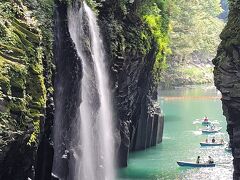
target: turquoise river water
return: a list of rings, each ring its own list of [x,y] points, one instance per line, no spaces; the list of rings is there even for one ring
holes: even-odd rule
[[[163,142],[155,147],[142,151],[131,153],[129,158],[128,167],[119,170],[119,180],[232,180],[232,155],[224,150],[224,146],[220,147],[200,147],[199,142],[203,141],[207,138],[211,139],[213,135],[217,139],[223,138],[227,143],[228,139],[226,129],[226,124],[224,116],[222,114],[222,107],[219,94],[214,87],[206,86],[197,86],[195,87],[181,88],[173,90],[163,91],[160,92],[159,103],[165,115]],[[193,161],[195,162],[198,155],[200,155],[203,161],[208,159],[208,155],[212,156],[216,163],[216,167],[210,168],[191,168],[179,167],[175,161]],[[201,124],[197,123],[196,119],[204,117],[205,115],[209,117],[208,119],[217,120],[218,124],[215,125],[223,127],[221,131],[210,136],[203,134],[199,129],[204,128]]]

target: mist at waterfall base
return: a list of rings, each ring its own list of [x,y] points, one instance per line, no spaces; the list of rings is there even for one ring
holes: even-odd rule
[[[76,120],[70,125],[71,129],[71,139],[65,149],[58,147],[62,147],[61,137],[62,127],[57,125],[54,126],[54,146],[55,150],[54,157],[53,174],[61,179],[74,180],[115,180],[114,142],[113,127],[112,100],[109,85],[109,81],[105,61],[105,54],[101,36],[96,17],[92,10],[91,10],[84,1],[81,8],[78,3],[68,8],[68,27],[71,38],[75,46],[78,55],[82,62],[82,69],[81,90],[79,94],[81,102],[76,114]],[[55,124],[60,123],[63,115],[61,105],[59,109],[56,105],[55,120]],[[67,171],[63,168],[69,168],[67,177],[62,177],[62,171]],[[61,166],[64,160],[67,166]]]

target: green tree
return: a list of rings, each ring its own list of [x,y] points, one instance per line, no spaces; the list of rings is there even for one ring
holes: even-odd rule
[[[224,26],[224,22],[218,18],[219,15],[222,11],[220,0],[171,0],[171,15],[170,17],[172,26],[171,39],[171,45],[173,52],[173,54],[184,58],[194,53],[198,52],[203,53],[211,55],[215,55],[214,54],[219,43],[219,35]]]

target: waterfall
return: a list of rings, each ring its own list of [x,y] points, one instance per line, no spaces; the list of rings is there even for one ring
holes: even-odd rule
[[[53,174],[61,179],[76,180],[115,180],[114,148],[113,122],[112,105],[112,99],[109,84],[104,48],[99,28],[97,23],[97,19],[93,11],[92,11],[84,1],[80,9],[77,3],[73,6],[68,8],[68,27],[71,38],[75,46],[78,55],[82,62],[82,71],[81,90],[79,94],[81,101],[80,105],[75,116],[75,120],[72,125],[68,128],[67,132],[70,131],[70,141],[61,152],[64,152],[61,157],[67,159],[68,177],[60,176],[63,166],[59,165],[60,160],[60,150],[55,149],[56,154],[54,158],[54,163]],[[60,146],[54,145],[55,148],[61,146],[59,138],[60,129],[55,124],[55,140]],[[62,113],[58,113],[59,109],[56,113],[57,118],[61,119],[56,121],[61,122]]]

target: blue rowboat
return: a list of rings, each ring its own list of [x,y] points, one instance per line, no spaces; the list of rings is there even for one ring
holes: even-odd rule
[[[204,129],[203,128],[202,133],[217,133],[218,132],[223,128],[221,127],[217,128],[211,129],[210,128],[208,129]]]
[[[211,121],[202,121],[202,125],[210,125],[211,123]]]
[[[232,148],[230,147],[225,147],[225,151],[230,152],[232,152]]]
[[[221,146],[225,144],[223,143],[212,143],[200,142],[200,145],[203,146]]]
[[[179,166],[194,167],[215,167],[215,163],[210,164],[206,163],[198,163],[200,164],[192,162],[177,161],[177,163]]]

